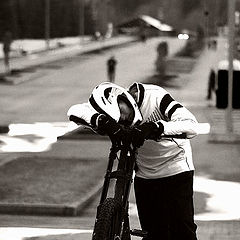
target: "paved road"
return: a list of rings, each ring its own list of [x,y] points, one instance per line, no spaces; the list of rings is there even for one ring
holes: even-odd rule
[[[16,86],[0,85],[0,92],[1,100],[0,105],[1,113],[0,124],[17,123],[50,122],[60,122],[67,121],[66,112],[71,105],[75,103],[87,100],[90,92],[96,84],[107,80],[106,71],[106,61],[109,56],[114,53],[118,61],[116,76],[116,83],[126,86],[135,81],[142,81],[145,77],[154,72],[154,64],[157,44],[162,40],[157,37],[144,44],[137,42],[130,47],[111,50],[99,54],[79,55],[72,60],[68,59],[49,65],[48,68],[40,68],[39,71],[42,75],[33,81],[25,82]],[[169,39],[169,43],[171,51],[170,55],[185,43],[175,39]]]

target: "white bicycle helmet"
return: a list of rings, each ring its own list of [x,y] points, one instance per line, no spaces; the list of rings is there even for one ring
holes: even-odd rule
[[[94,109],[98,112],[104,114],[106,114],[111,117],[117,122],[119,122],[121,114],[119,106],[119,99],[123,100],[128,106],[132,108],[134,115],[133,120],[131,124],[131,126],[139,124],[142,120],[142,116],[137,104],[133,98],[128,92],[126,89],[113,83],[105,82],[104,82],[94,88],[91,95],[89,99],[89,102]]]

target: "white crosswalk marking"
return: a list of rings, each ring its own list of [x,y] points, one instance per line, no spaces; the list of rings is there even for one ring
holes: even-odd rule
[[[0,152],[40,152],[49,150],[52,144],[56,142],[58,136],[61,136],[70,131],[74,130],[78,126],[71,122],[55,122],[51,123],[43,122],[38,122],[31,124],[12,124],[8,126],[10,130],[8,134],[4,134],[0,135]]]
[[[46,236],[51,235],[71,234],[84,233],[92,233],[92,230],[76,229],[63,229],[43,228],[36,228],[18,227],[4,227],[0,228],[0,240],[21,240],[32,237]]]

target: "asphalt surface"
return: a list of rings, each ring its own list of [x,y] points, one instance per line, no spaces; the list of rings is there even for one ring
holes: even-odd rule
[[[207,135],[202,135],[192,140],[193,151],[197,177],[196,179],[195,192],[205,192],[212,183],[214,191],[218,188],[220,196],[220,200],[225,201],[225,196],[231,193],[227,191],[233,186],[230,184],[236,184],[240,182],[239,171],[240,173],[240,151],[238,139],[239,135],[238,124],[239,110],[234,110],[234,128],[234,134],[226,131],[225,111],[221,110],[215,108],[215,97],[210,101],[206,101],[208,75],[211,67],[215,68],[218,62],[227,56],[225,47],[226,39],[219,38],[217,51],[210,49],[205,49],[195,64],[193,70],[189,73],[184,73],[179,76],[179,81],[185,86],[177,89],[170,87],[168,89],[176,99],[183,103],[187,107],[195,114],[199,122],[210,122],[211,126],[211,132]],[[219,240],[224,239],[236,240],[240,238],[240,230],[239,226],[240,212],[240,208],[229,199],[226,206],[233,206],[231,214],[226,209],[218,208],[221,203],[214,202],[212,207],[210,200],[206,208],[206,212],[197,214],[196,218],[199,228],[198,233],[199,239],[205,239]],[[90,232],[84,233],[77,233],[77,235],[64,235],[65,239],[83,239],[90,238]],[[70,153],[76,153],[76,147],[69,140],[64,143],[58,143],[54,146],[55,150],[60,149],[62,144],[68,144]],[[0,226],[11,226],[11,219],[7,225],[9,218],[3,216]],[[1,154],[1,161],[4,163],[9,156],[5,154]],[[239,199],[236,189],[234,187],[235,198]],[[2,122],[2,126],[6,126],[6,117]],[[207,179],[206,184],[201,188],[201,183]],[[209,190],[209,195],[211,199],[211,195],[216,192]],[[125,85],[127,80],[125,78],[124,82],[119,81],[119,83]],[[50,236],[43,239],[54,239]],[[216,120],[216,115],[221,117]],[[77,226],[73,224],[74,230]],[[59,234],[58,239],[62,238]],[[88,231],[92,230],[88,227]],[[200,195],[196,194],[197,198]],[[5,229],[0,228],[0,231]]]

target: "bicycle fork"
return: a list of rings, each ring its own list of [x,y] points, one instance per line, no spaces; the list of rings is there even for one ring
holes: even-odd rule
[[[120,156],[118,162],[117,170],[113,171],[114,162],[117,158],[118,147],[112,146],[109,156],[109,160],[105,177],[99,206],[98,205],[97,212],[96,221],[98,220],[102,205],[108,196],[108,193],[111,179],[116,179],[114,190],[114,196],[113,198],[117,208],[116,215],[112,220],[114,236],[110,238],[114,240],[119,240],[121,239],[126,240],[130,240],[130,234],[135,236],[144,237],[146,236],[146,232],[139,230],[130,230],[129,217],[128,211],[129,203],[129,198],[131,187],[133,180],[133,174],[135,165],[136,155],[136,150],[127,147],[123,147],[120,152]]]

